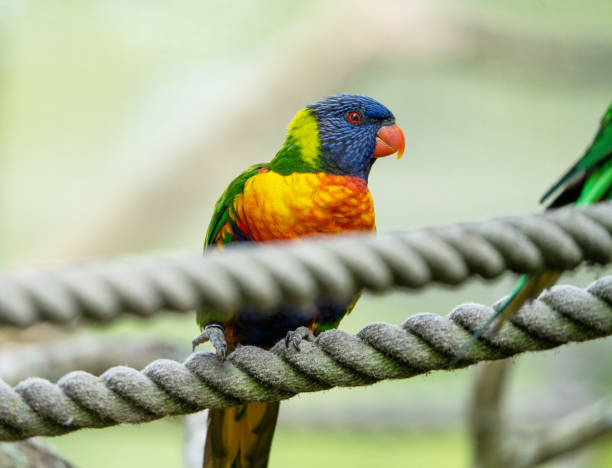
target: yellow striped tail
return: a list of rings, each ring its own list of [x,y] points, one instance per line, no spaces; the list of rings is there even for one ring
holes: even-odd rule
[[[208,424],[204,456],[204,468],[263,468],[267,467],[279,409],[279,402],[267,403],[254,402],[243,406],[233,408],[209,410]]]

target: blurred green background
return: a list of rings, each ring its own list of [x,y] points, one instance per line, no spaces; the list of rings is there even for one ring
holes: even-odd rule
[[[538,197],[586,147],[612,94],[612,4],[609,0],[393,1],[185,1],[114,1],[2,2],[0,10],[0,265],[8,267],[176,248],[199,250],[215,199],[233,177],[250,164],[271,159],[283,140],[286,126],[294,113],[313,99],[336,92],[356,92],[373,96],[393,110],[407,137],[404,159],[379,161],[370,178],[380,232],[539,210]],[[378,384],[372,387],[303,395],[284,403],[270,466],[430,466],[461,467],[469,464],[470,448],[464,419],[474,371],[470,369]],[[509,420],[521,430],[532,429],[588,404],[612,391],[612,344],[609,339],[515,359],[508,397]],[[182,466],[183,426],[178,418],[143,425],[86,431],[47,440],[72,462],[85,467]],[[506,294],[514,279],[509,276],[495,282],[474,281],[459,289],[432,288],[417,294],[366,295],[341,327],[353,333],[371,321],[400,322],[417,312],[448,313],[456,305],[470,300],[489,304]],[[146,322],[133,319],[80,331],[115,336],[153,336],[185,344],[197,332],[193,316],[168,316]],[[612,442],[609,438],[586,451],[548,466],[612,467]],[[584,270],[561,279],[582,286],[603,271]]]

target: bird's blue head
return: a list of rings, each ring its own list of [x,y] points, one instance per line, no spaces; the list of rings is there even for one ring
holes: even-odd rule
[[[367,179],[371,167],[377,157],[385,156],[398,152],[400,157],[404,149],[404,137],[400,128],[395,123],[395,118],[389,109],[377,101],[367,96],[346,94],[338,94],[326,97],[307,106],[311,110],[317,121],[321,150],[320,165],[327,172],[358,176]]]
[[[370,169],[376,158],[398,153],[398,160],[404,149],[404,136],[399,126],[395,124],[395,117],[388,109],[377,101],[367,96],[346,94],[337,94],[326,97],[311,104],[297,114],[290,124],[285,144],[272,162],[272,169],[282,173],[288,173],[297,171],[320,172],[361,177],[367,181]]]

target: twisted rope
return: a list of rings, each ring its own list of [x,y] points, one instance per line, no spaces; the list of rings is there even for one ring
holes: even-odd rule
[[[195,353],[183,364],[169,360],[157,360],[141,371],[122,366],[111,368],[99,377],[80,371],[69,373],[55,384],[41,378],[29,378],[12,389],[0,380],[0,440],[19,440],[38,435],[58,435],[83,428],[150,421],[166,416],[194,412],[207,408],[225,408],[253,401],[275,401],[289,398],[298,393],[324,390],[337,386],[355,386],[368,385],[384,379],[406,378],[447,367],[472,334],[493,312],[491,308],[476,304],[465,304],[458,307],[446,318],[431,314],[421,314],[410,317],[401,327],[382,323],[369,324],[354,337],[340,330],[325,331],[314,342],[302,341],[300,352],[279,342],[270,351],[250,346],[239,347],[224,363],[211,353]],[[584,290],[569,286],[556,286],[525,307],[495,335],[485,334],[464,355],[461,365],[465,366],[479,361],[500,359],[524,352],[549,349],[570,342],[585,341],[612,334],[612,276],[600,279]]]
[[[612,260],[612,202],[578,210],[567,208],[542,214],[391,234],[357,235],[287,244],[269,244],[262,246],[239,246],[205,256],[145,257],[30,271],[0,273],[0,325],[24,327],[39,321],[66,322],[78,317],[97,320],[110,320],[124,313],[147,315],[163,310],[190,311],[201,305],[230,313],[245,305],[257,308],[263,315],[281,304],[312,304],[317,298],[343,304],[362,288],[380,291],[396,286],[418,289],[432,282],[456,285],[475,275],[493,279],[508,270],[519,273],[529,273],[546,269],[571,270],[583,261],[605,264]]]

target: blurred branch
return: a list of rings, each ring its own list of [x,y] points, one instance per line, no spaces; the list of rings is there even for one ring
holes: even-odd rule
[[[74,466],[54,452],[51,448],[38,439],[30,439],[20,442],[0,442],[0,467],[23,468],[72,468]]]
[[[503,418],[502,401],[506,384],[509,367],[509,360],[501,360],[482,364],[478,368],[470,414],[470,424],[474,446],[474,463],[475,467],[488,468],[506,466],[506,456],[504,443],[506,429]]]
[[[517,452],[517,460],[513,466],[517,468],[530,468],[583,448],[607,434],[612,432],[612,400],[604,399],[586,408],[576,412],[562,419],[536,437],[531,449]]]
[[[478,368],[470,415],[470,424],[474,447],[474,466],[480,468],[495,468],[503,466],[509,468],[531,468],[583,448],[612,431],[612,404],[610,399],[603,400],[564,418],[526,440],[519,439],[510,432],[503,416],[502,400],[507,381],[510,360],[486,363]]]
[[[107,339],[91,336],[87,336],[56,342],[23,346],[14,346],[5,348],[0,354],[0,378],[10,384],[15,384],[31,376],[35,376],[55,381],[65,374],[74,370],[83,370],[98,376],[110,367],[122,364],[137,368],[144,368],[151,360],[163,358],[181,361],[191,353],[189,349],[152,340],[134,339]]]

